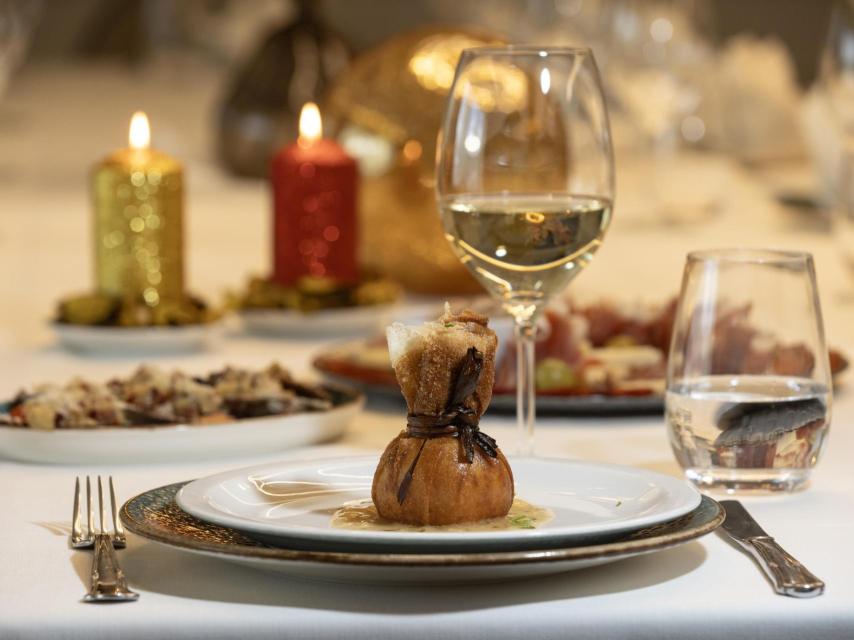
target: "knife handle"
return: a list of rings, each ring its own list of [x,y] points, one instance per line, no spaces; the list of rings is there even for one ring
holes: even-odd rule
[[[749,538],[741,544],[753,557],[771,581],[776,592],[783,595],[802,598],[812,597],[820,595],[824,592],[825,583],[808,570],[804,566],[781,547],[772,537],[766,536]]]

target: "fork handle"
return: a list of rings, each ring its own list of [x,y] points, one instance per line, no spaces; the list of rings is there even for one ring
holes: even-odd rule
[[[94,551],[92,568],[90,578],[90,590],[84,597],[84,602],[127,601],[137,600],[139,595],[128,588],[125,576],[118,563],[118,559],[109,535],[103,534],[96,534],[94,541]]]
[[[825,588],[825,583],[814,575],[803,565],[782,548],[774,539],[768,536],[756,536],[741,542],[742,546],[750,553],[771,581],[776,592],[782,595],[803,598],[821,595]]]

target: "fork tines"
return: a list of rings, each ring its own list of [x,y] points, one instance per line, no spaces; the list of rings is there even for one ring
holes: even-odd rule
[[[94,505],[90,476],[86,476],[86,492],[85,507],[81,504],[82,490],[79,476],[76,478],[73,511],[72,526],[70,541],[72,548],[93,548],[95,535],[100,534],[109,535],[114,548],[124,548],[126,544],[126,538],[119,518],[112,475],[108,477],[108,482],[110,494],[110,520],[111,524],[109,528],[104,524],[107,520],[102,478],[98,475],[98,499],[99,527],[95,528]],[[86,514],[86,527],[82,525],[84,507]]]

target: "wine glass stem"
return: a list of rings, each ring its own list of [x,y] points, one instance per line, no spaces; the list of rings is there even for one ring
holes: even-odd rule
[[[535,323],[530,319],[516,318],[515,325],[515,333],[517,353],[517,415],[518,451],[520,455],[532,455],[534,450],[535,392]]]

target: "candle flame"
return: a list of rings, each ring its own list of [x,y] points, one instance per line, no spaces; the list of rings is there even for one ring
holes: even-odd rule
[[[299,131],[298,144],[304,147],[308,146],[319,140],[322,136],[322,123],[320,113],[317,105],[312,102],[308,102],[302,108],[299,120]]]
[[[132,149],[147,149],[150,144],[150,128],[148,118],[144,112],[138,111],[133,114],[130,124],[129,133],[129,144]]]

